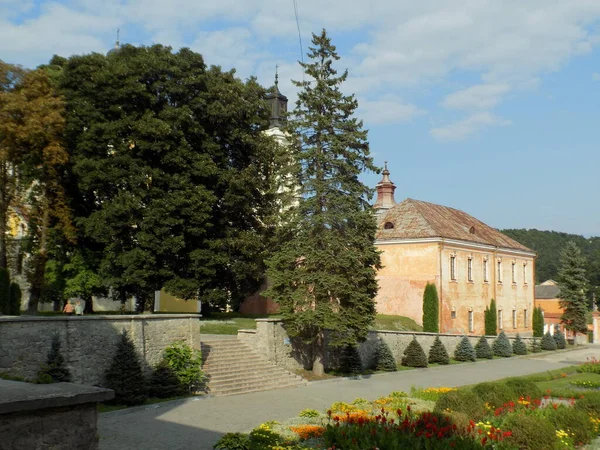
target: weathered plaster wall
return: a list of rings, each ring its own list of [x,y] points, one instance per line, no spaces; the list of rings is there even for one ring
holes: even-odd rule
[[[200,348],[200,330],[199,315],[156,315],[97,316],[65,317],[0,317],[0,371],[29,378],[35,376],[40,364],[45,362],[50,349],[52,336],[58,333],[61,343],[61,351],[71,372],[73,382],[82,384],[101,385],[104,373],[112,359],[118,338],[123,331],[127,331],[132,339],[143,366],[147,370],[160,361],[164,348],[176,341],[183,341],[195,348]]]

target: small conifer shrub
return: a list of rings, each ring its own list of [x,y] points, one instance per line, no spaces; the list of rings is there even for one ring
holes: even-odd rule
[[[515,355],[526,355],[528,352],[526,344],[524,343],[519,334],[518,333],[512,345],[513,351]]]
[[[404,352],[402,360],[402,365],[409,367],[428,367],[427,357],[421,346],[415,336],[407,347]]]
[[[538,353],[542,351],[541,346],[540,340],[536,337],[534,337],[531,346],[531,352],[534,353]]]
[[[359,351],[357,346],[353,345],[347,345],[341,349],[340,362],[339,368],[340,372],[347,374],[360,374],[362,371],[362,363]]]
[[[182,395],[185,391],[185,386],[182,386],[177,376],[173,370],[163,358],[153,371],[149,381],[149,397],[166,398]]]
[[[121,404],[130,406],[143,403],[147,398],[147,392],[146,385],[141,365],[133,344],[126,331],[124,331],[117,342],[116,350],[111,363],[105,374],[105,387],[115,390],[115,397],[111,402],[117,404]]]
[[[549,331],[542,337],[541,344],[541,349],[544,350],[556,350],[557,348],[556,341]]]
[[[559,329],[559,327],[555,327],[555,329],[553,337],[556,342],[557,348],[558,349],[565,349],[566,347],[566,340],[564,335]]]
[[[427,283],[424,291],[423,300],[423,332],[432,332],[436,333],[439,332],[439,302],[436,285],[434,284]]]
[[[392,353],[389,347],[386,342],[379,338],[377,346],[375,357],[376,361],[375,365],[375,369],[379,371],[396,371],[397,367],[396,362]]]
[[[463,337],[456,347],[454,354],[454,359],[458,361],[476,361],[476,353],[468,337],[464,335]]]
[[[476,357],[480,359],[493,359],[494,354],[485,336],[481,336],[478,342],[475,347]]]
[[[450,359],[446,349],[444,345],[440,339],[437,335],[429,351],[429,356],[428,361],[430,364],[437,363],[442,365],[446,365],[450,363]]]
[[[501,331],[497,338],[494,341],[492,347],[495,356],[508,357],[512,356],[513,352],[512,346],[509,340],[504,331]]]
[[[70,382],[71,378],[70,372],[66,366],[64,358],[60,350],[61,348],[60,337],[57,334],[52,337],[51,348],[48,354],[46,363],[42,365],[34,382],[44,384],[62,382]]]

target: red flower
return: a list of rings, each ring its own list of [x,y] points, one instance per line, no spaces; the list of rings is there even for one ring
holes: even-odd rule
[[[503,438],[504,437],[508,437],[512,436],[512,432],[510,431],[506,431],[502,433]]]
[[[483,444],[484,446],[487,441],[487,437],[483,437],[485,438],[482,438],[481,442],[482,446]]]
[[[469,420],[469,422],[470,426],[474,428],[475,426],[475,422],[473,420]]]

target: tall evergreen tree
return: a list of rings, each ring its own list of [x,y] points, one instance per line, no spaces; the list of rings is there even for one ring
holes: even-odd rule
[[[585,294],[588,282],[585,269],[585,260],[580,250],[574,242],[570,241],[566,245],[561,254],[561,268],[559,272],[558,280],[560,288],[559,298],[561,307],[564,311],[561,317],[561,323],[565,324],[566,329],[572,331],[576,340],[577,333],[587,333],[587,323],[586,316],[588,308]]]
[[[532,320],[533,336],[536,337],[543,337],[544,333],[544,319],[542,307],[538,306],[534,308]]]
[[[374,298],[377,291],[375,272],[380,265],[379,254],[374,246],[376,222],[368,201],[373,192],[358,179],[363,169],[377,171],[370,156],[366,130],[362,130],[362,122],[353,116],[358,104],[353,95],[344,95],[340,89],[349,74],[345,70],[340,76],[332,65],[340,58],[324,29],[319,35],[313,35],[309,56],[311,61],[301,64],[307,76],[306,81],[294,82],[300,89],[296,107],[288,122],[287,130],[292,137],[292,154],[296,164],[294,175],[296,183],[300,188],[298,205],[287,212],[288,219],[283,229],[284,239],[280,249],[270,260],[267,274],[272,284],[267,295],[279,303],[290,335],[299,335],[312,344],[313,372],[323,373],[324,328],[332,329],[329,344],[335,346],[353,344],[366,338],[368,328],[375,316]]]
[[[488,308],[487,305],[484,314],[485,335],[497,335],[497,314],[496,303],[494,299],[492,299]]]
[[[424,291],[423,300],[423,332],[432,332],[436,333],[439,332],[439,302],[436,285],[432,283],[427,283]]]
[[[115,390],[115,397],[111,402],[116,404],[131,405],[135,405],[143,403],[147,399],[148,393],[146,383],[141,364],[133,342],[125,330],[119,337],[114,355],[110,364],[105,373],[105,387]]]

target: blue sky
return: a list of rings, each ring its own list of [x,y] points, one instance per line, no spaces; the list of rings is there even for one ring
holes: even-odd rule
[[[297,0],[301,31],[305,52],[312,33],[326,27],[342,57],[338,68],[348,68],[351,75],[343,90],[356,94],[360,105],[358,114],[370,131],[371,152],[380,167],[386,159],[396,186],[396,201],[411,197],[461,209],[497,228],[537,228],[600,236],[600,176],[600,0],[420,0],[374,0],[370,2],[349,2],[345,0]],[[292,0],[221,0],[213,3],[194,0],[68,0],[64,1],[0,0],[0,59],[30,67],[46,62],[54,54],[66,55],[106,51],[113,46],[117,27],[121,29],[121,41],[137,45],[166,44],[176,48],[187,46],[204,55],[207,63],[236,69],[241,78],[256,75],[263,84],[271,84],[275,64],[280,66],[280,89],[293,101],[296,96],[289,80],[302,78],[296,61],[301,57]],[[380,176],[365,173],[364,181],[374,186]]]

